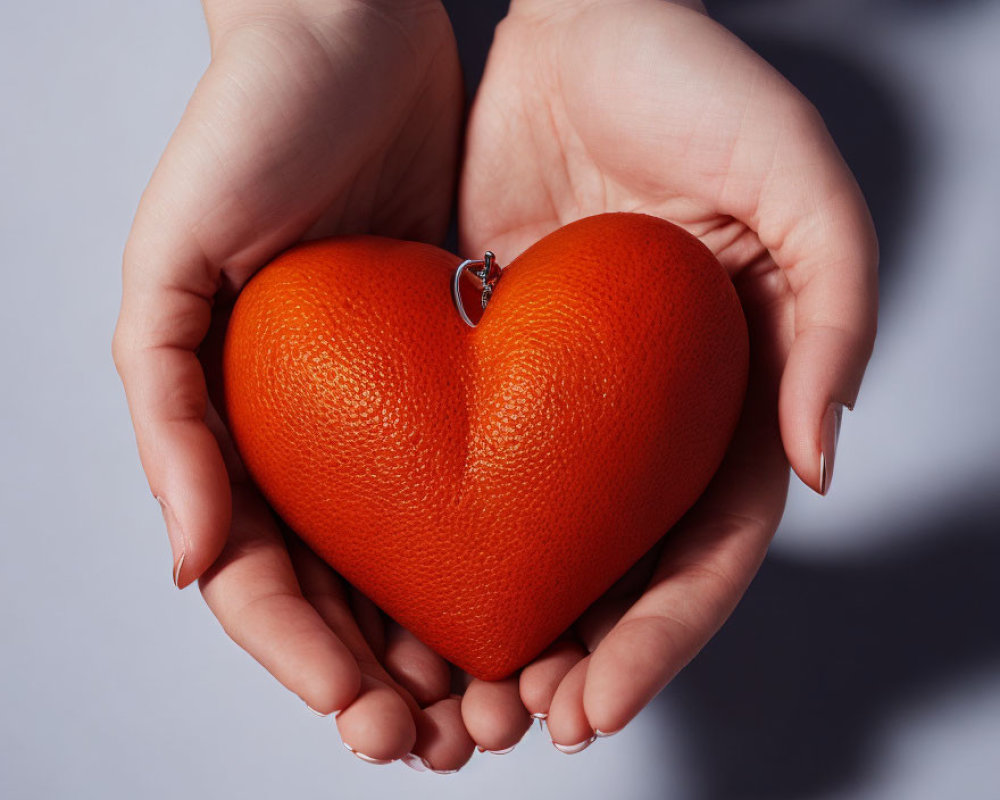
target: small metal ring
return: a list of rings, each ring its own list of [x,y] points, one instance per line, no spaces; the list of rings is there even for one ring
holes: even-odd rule
[[[459,264],[453,275],[451,287],[452,299],[461,319],[470,327],[477,328],[477,323],[473,322],[465,310],[460,291],[460,283],[462,275],[467,268],[483,283],[483,306],[484,310],[501,275],[502,271],[496,263],[494,254],[488,250],[482,259],[475,260],[468,259]],[[473,269],[477,266],[481,269]]]

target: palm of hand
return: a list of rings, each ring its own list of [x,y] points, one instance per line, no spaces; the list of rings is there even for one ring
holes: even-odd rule
[[[453,35],[445,15],[433,7],[410,26],[364,10],[342,10],[319,23],[269,22],[240,26],[217,45],[213,60],[159,170],[183,171],[198,183],[191,191],[189,214],[206,257],[238,288],[269,256],[299,239],[355,232],[432,241],[442,238],[448,222],[462,108],[462,90]]]
[[[789,117],[801,111],[790,85],[741,43],[702,14],[665,3],[635,0],[610,6],[586,6],[541,19],[511,16],[500,25],[469,125],[461,198],[463,252],[478,252],[486,247],[515,255],[549,231],[581,216],[618,210],[648,213],[673,221],[701,238],[734,274],[768,253],[757,234],[742,220],[758,200],[782,127],[803,122]]]
[[[704,242],[733,276],[749,321],[753,352],[751,382],[744,414],[724,465],[706,494],[662,544],[579,619],[572,631],[521,672],[520,694],[531,713],[546,714],[554,741],[570,745],[590,741],[594,731],[618,731],[703,646],[732,610],[755,573],[783,511],[789,473],[778,424],[779,382],[795,336],[795,271],[778,269],[773,253],[790,265],[804,261],[800,225],[811,209],[793,207],[804,200],[797,191],[786,191],[798,162],[811,159],[810,146],[830,142],[815,112],[778,74],[729,33],[698,12],[651,0],[610,4],[571,4],[544,14],[518,13],[517,3],[498,31],[469,123],[460,194],[461,252],[477,254],[491,249],[507,262],[545,234],[576,218],[609,211],[647,212],[679,224]],[[851,193],[853,185],[839,174],[816,176],[806,200],[819,204]]]

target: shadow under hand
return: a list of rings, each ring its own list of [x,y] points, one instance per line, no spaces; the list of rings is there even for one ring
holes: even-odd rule
[[[747,40],[755,50],[796,86],[820,111],[835,142],[858,180],[874,220],[880,244],[880,286],[883,296],[895,278],[896,247],[909,213],[908,203],[916,179],[913,135],[903,109],[891,92],[876,79],[875,75],[835,52],[788,41],[757,40],[751,35]]]
[[[1000,498],[974,505],[963,503],[911,534],[921,544],[908,551],[891,551],[870,560],[843,564],[803,561],[779,555],[770,555],[734,616],[705,650],[677,679],[670,693],[669,713],[680,715],[702,800],[730,800],[804,798],[846,788],[863,779],[872,740],[890,711],[916,697],[1000,658],[1000,637],[995,635],[1000,539],[996,535]],[[994,494],[985,487],[978,498]]]

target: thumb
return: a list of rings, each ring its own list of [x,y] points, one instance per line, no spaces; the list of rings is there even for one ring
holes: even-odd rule
[[[774,165],[761,193],[754,224],[760,238],[786,276],[794,297],[794,337],[780,383],[779,420],[783,444],[790,464],[803,481],[823,495],[831,483],[842,410],[853,408],[874,343],[877,323],[877,242],[872,221],[860,190],[817,113],[803,98],[784,147],[776,153]]]

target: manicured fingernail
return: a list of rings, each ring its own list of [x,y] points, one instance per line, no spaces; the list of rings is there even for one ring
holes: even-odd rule
[[[832,480],[836,450],[839,437],[844,406],[838,402],[833,402],[828,407],[823,418],[821,428],[820,481],[820,494],[825,496],[828,491]]]
[[[431,768],[429,762],[413,753],[409,753],[400,760],[408,767],[418,772],[424,772]]]
[[[354,749],[344,741],[344,745],[346,749],[358,758],[367,763],[375,765],[387,765],[392,763],[394,759],[379,759],[364,754]]]
[[[432,768],[430,771],[436,774],[443,775],[455,774],[459,772],[459,769],[443,770],[437,770]]]
[[[173,584],[180,589],[180,578],[186,554],[185,541],[177,519],[170,507],[160,495],[155,498],[160,506],[174,557],[174,564],[172,572]]]
[[[606,738],[614,735],[620,731],[618,730],[607,732],[597,729],[595,732],[595,736],[599,738]]]
[[[179,590],[180,586],[180,576],[183,566],[186,554],[182,552],[174,567],[172,574],[173,583]]]
[[[510,753],[514,749],[516,745],[512,745],[507,748],[496,750],[490,750],[483,747],[477,745],[478,752],[483,753],[489,753],[495,755],[504,755]]]
[[[307,709],[314,714],[320,717],[325,717],[330,715],[323,712],[318,711],[310,706],[306,702]]]
[[[547,719],[547,713],[541,712],[537,712],[539,713],[534,713],[530,715],[533,719],[543,720]]]
[[[596,739],[596,735],[593,735],[585,740],[574,745],[562,745],[553,741],[553,745],[561,752],[567,754],[575,754],[584,750],[592,744]]]

